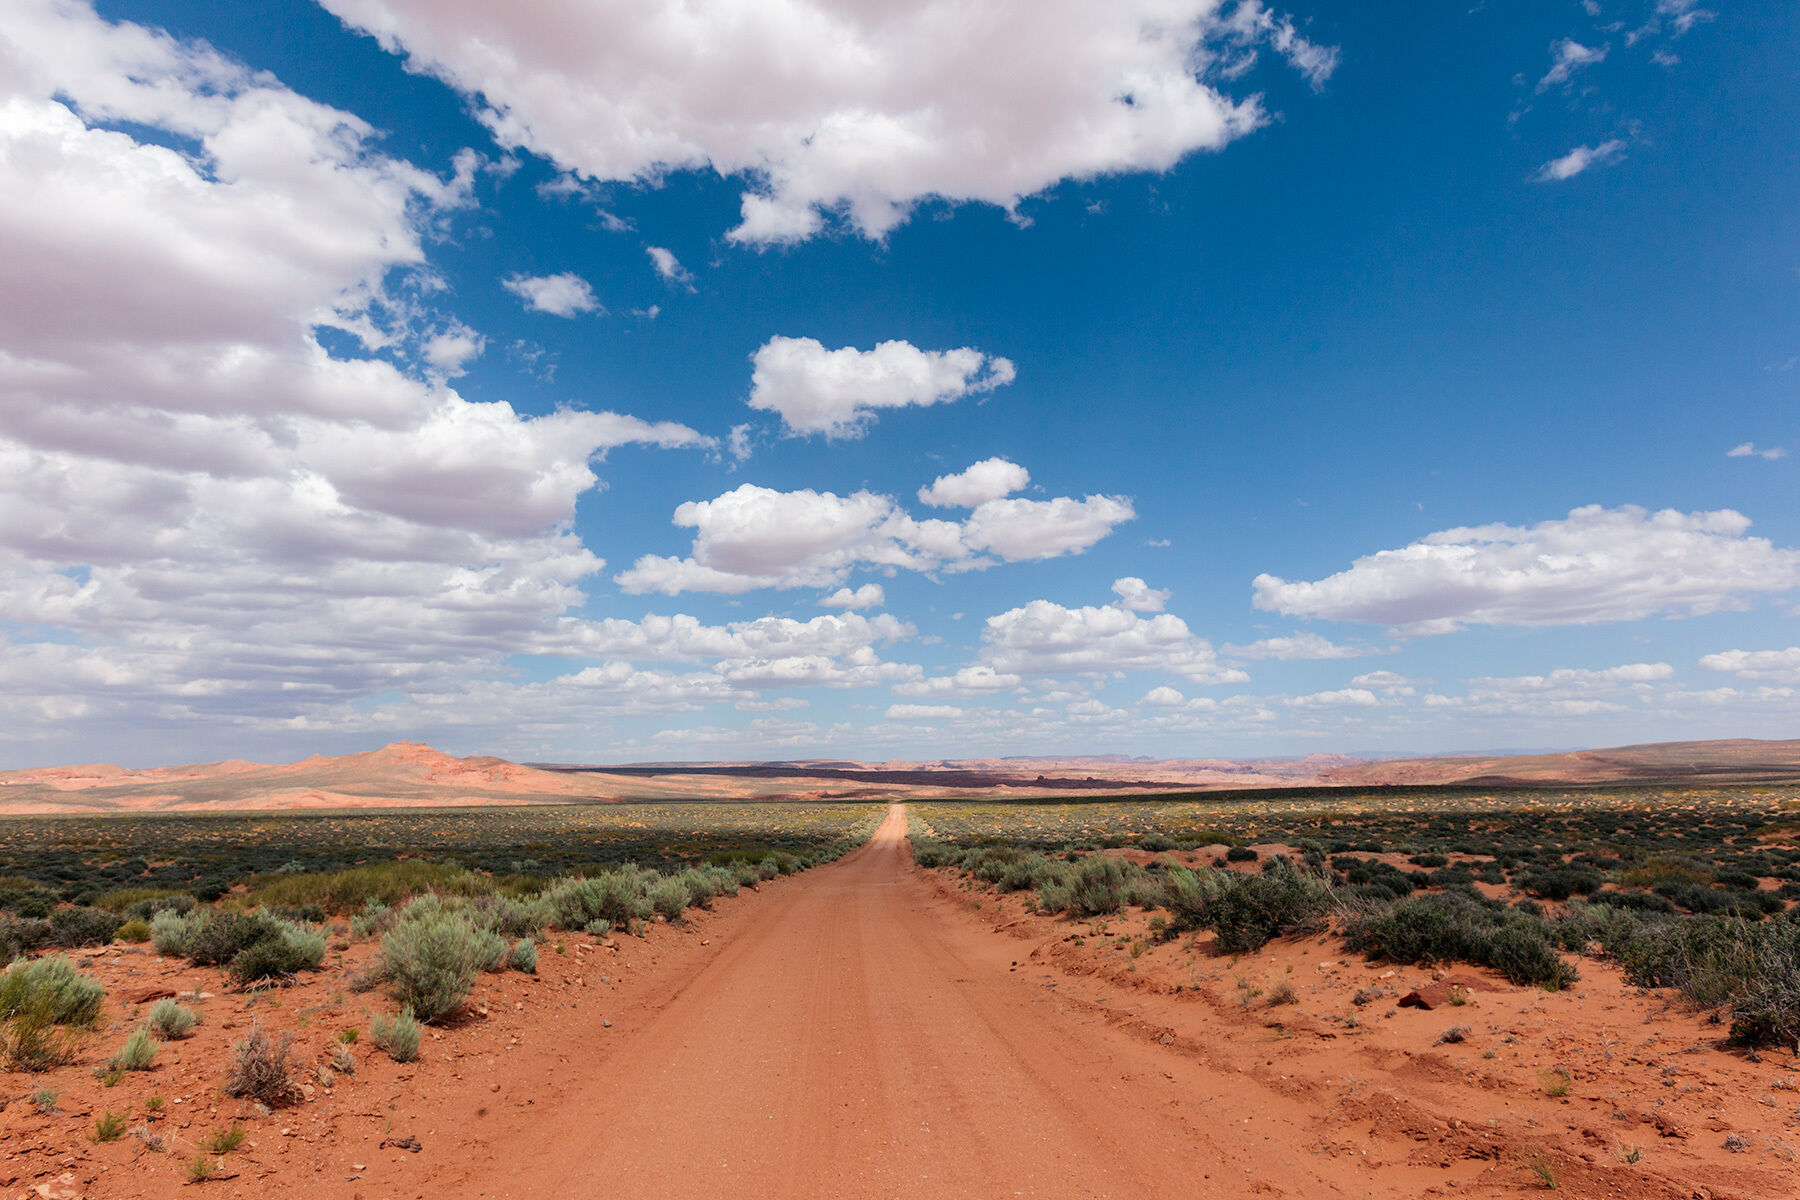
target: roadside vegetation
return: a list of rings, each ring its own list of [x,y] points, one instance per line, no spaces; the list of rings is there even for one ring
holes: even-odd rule
[[[1609,788],[1561,791],[1477,792],[1465,789],[1392,789],[1375,793],[1234,794],[1076,804],[919,804],[911,807],[916,861],[961,875],[970,886],[1026,895],[1037,912],[1086,920],[1132,908],[1155,911],[1153,925],[1165,939],[1208,930],[1222,953],[1251,953],[1277,937],[1332,931],[1354,952],[1397,963],[1470,963],[1490,968],[1515,984],[1558,990],[1578,981],[1580,958],[1609,959],[1637,986],[1675,988],[1696,1007],[1716,1012],[1740,1045],[1800,1047],[1800,799],[1788,788]]]

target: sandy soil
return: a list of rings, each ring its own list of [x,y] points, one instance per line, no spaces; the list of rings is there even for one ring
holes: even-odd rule
[[[230,1179],[201,1186],[227,1195],[357,1197],[804,1197],[1521,1196],[1545,1191],[1540,1166],[1572,1197],[1768,1198],[1800,1195],[1800,1069],[1784,1054],[1753,1062],[1722,1048],[1721,1030],[1583,960],[1583,983],[1561,995],[1509,987],[1477,969],[1455,971],[1461,1004],[1400,1008],[1404,993],[1434,983],[1432,972],[1349,961],[1329,938],[1289,940],[1237,961],[1214,955],[1207,938],[1150,943],[1141,916],[1098,924],[1054,921],[911,864],[897,807],[870,845],[835,864],[723,901],[682,929],[656,925],[645,940],[564,938],[565,955],[546,947],[538,977],[484,976],[467,1019],[431,1033],[418,1063],[399,1067],[357,1042],[358,1069],[294,1108],[261,1117],[216,1091],[228,1045],[255,1020],[295,1031],[308,1071],[325,1061],[336,1029],[360,1026],[384,1002],[344,991],[343,978],[373,951],[360,945],[323,976],[260,1001],[222,993],[218,973],[128,951],[88,956],[116,1000],[134,986],[211,991],[198,1034],[167,1049],[157,1067],[106,1090],[87,1070],[124,1038],[136,1011],[125,1004],[81,1067],[58,1073],[62,1113],[43,1117],[20,1099],[39,1079],[1,1076],[0,1196],[170,1197],[180,1191],[199,1136],[241,1118],[250,1140],[224,1160]],[[135,1138],[96,1147],[87,1137],[101,1108],[141,1110],[151,1092],[169,1097],[168,1116],[150,1127],[175,1143],[160,1155]],[[1467,1027],[1462,1042],[1439,1043],[1451,1026]]]

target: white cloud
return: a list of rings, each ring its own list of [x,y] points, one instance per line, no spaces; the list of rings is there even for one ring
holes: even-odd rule
[[[892,689],[895,695],[910,698],[987,696],[1019,687],[1023,681],[1020,675],[998,672],[984,664],[961,668],[950,676],[933,677],[899,684]]]
[[[1568,691],[1572,689],[1609,688],[1618,685],[1655,682],[1673,676],[1673,668],[1667,663],[1637,663],[1602,669],[1559,668],[1547,674],[1506,677],[1483,677],[1468,681],[1472,686],[1486,690],[1516,692]]]
[[[1457,697],[1429,693],[1422,701],[1427,709],[1457,709],[1472,715],[1541,717],[1594,715],[1627,711],[1623,699],[1642,703],[1664,697],[1658,686],[1673,676],[1673,667],[1664,663],[1637,663],[1602,669],[1558,668],[1546,674],[1505,677],[1482,677],[1468,680],[1466,694]]]
[[[1727,457],[1737,458],[1744,457],[1759,457],[1766,460],[1775,461],[1786,457],[1787,453],[1786,449],[1782,447],[1759,448],[1752,442],[1743,442],[1727,451]]]
[[[964,715],[964,710],[956,706],[938,705],[893,704],[888,707],[884,715],[887,720],[914,721],[954,720]]]
[[[829,595],[821,598],[817,603],[822,607],[848,609],[879,608],[885,604],[885,594],[881,584],[867,583],[853,590],[847,587],[841,588]]]
[[[1249,679],[1243,672],[1221,665],[1210,643],[1194,635],[1180,618],[1164,613],[1146,617],[1122,605],[1071,608],[1045,600],[1037,600],[988,618],[983,633],[982,662],[998,672],[1022,676],[1077,675],[1153,670],[1203,683],[1237,683]]]
[[[421,356],[435,373],[444,378],[452,378],[465,373],[466,364],[484,352],[487,340],[461,322],[452,322],[448,327],[429,336],[422,345]]]
[[[1049,558],[1084,550],[1135,515],[1129,500],[1119,497],[1058,498],[1048,501],[994,500],[978,505],[964,522],[913,518],[888,497],[864,491],[845,496],[808,489],[786,492],[746,484],[711,500],[686,502],[675,509],[674,524],[696,529],[691,558],[645,555],[616,579],[630,593],[704,591],[737,594],[763,588],[824,587],[840,584],[852,568],[964,571],[984,568],[996,562]]]
[[[484,345],[480,335],[428,306],[435,289],[423,248],[467,203],[480,158],[463,151],[438,174],[382,154],[362,120],[306,99],[208,49],[133,25],[106,23],[82,5],[21,0],[9,7],[0,45],[0,436],[0,608],[14,621],[55,631],[46,643],[14,631],[2,657],[31,674],[14,682],[44,706],[87,714],[58,737],[103,728],[127,736],[308,719],[349,700],[488,671],[562,621],[601,562],[568,530],[578,498],[595,487],[594,459],[625,443],[696,447],[709,441],[681,425],[578,410],[531,418],[502,403],[471,403],[446,385]],[[325,349],[321,326],[360,342],[364,355],[344,358]],[[70,691],[87,670],[114,681],[100,696]],[[8,740],[38,733],[0,722]]]
[[[1235,100],[1222,91],[1267,44],[1317,86],[1336,67],[1336,51],[1307,41],[1290,21],[1249,2],[1226,8],[1221,0],[997,0],[977,7],[941,0],[881,10],[849,0],[749,4],[720,0],[597,8],[580,0],[544,0],[524,10],[421,0],[326,0],[326,8],[466,94],[501,145],[539,154],[581,180],[655,182],[671,171],[706,169],[749,180],[735,240],[765,245],[811,237],[838,213],[862,235],[881,237],[925,198],[1013,205],[1064,180],[1168,169],[1196,150],[1217,150],[1270,120],[1257,95]]]
[[[1751,521],[1733,510],[1690,513],[1592,506],[1572,510],[1567,518],[1522,528],[1500,524],[1440,531],[1408,546],[1359,558],[1349,569],[1318,582],[1290,582],[1265,573],[1253,581],[1255,607],[1292,616],[1388,624],[1412,634],[1438,634],[1469,625],[1522,625],[1591,624],[1640,619],[1654,615],[1685,616],[1742,608],[1750,595],[1788,591],[1800,583],[1800,552],[1776,548],[1766,539],[1746,536]]]
[[[1149,690],[1141,699],[1140,703],[1158,707],[1173,707],[1183,704],[1187,698],[1176,689],[1166,686],[1159,686]]]
[[[938,507],[973,507],[1024,489],[1030,482],[1029,472],[1025,468],[1000,457],[992,457],[975,463],[960,473],[938,476],[931,485],[918,490],[918,499],[923,503]]]
[[[1372,707],[1380,703],[1374,693],[1364,688],[1348,688],[1320,692],[1288,698],[1285,702],[1289,707],[1301,709],[1326,709]]]
[[[1297,634],[1260,639],[1247,645],[1226,644],[1224,652],[1235,657],[1251,659],[1298,660],[1322,660],[1358,657],[1373,653],[1369,650],[1335,644],[1315,633],[1303,632]]]
[[[1610,47],[1603,45],[1597,48],[1589,48],[1567,37],[1551,45],[1552,65],[1537,85],[1537,91],[1541,93],[1556,85],[1567,83],[1577,71],[1604,61]]]
[[[502,281],[503,287],[523,301],[529,309],[571,319],[579,314],[599,311],[600,307],[592,288],[586,280],[570,271],[546,276],[511,275]]]
[[[1626,143],[1623,139],[1611,139],[1595,146],[1578,146],[1561,157],[1546,161],[1531,178],[1536,182],[1552,182],[1570,179],[1593,167],[1611,166],[1623,160]]]
[[[790,434],[823,434],[830,438],[862,437],[878,410],[950,402],[969,395],[985,393],[1012,382],[1016,371],[1010,360],[967,348],[944,351],[923,351],[902,340],[886,341],[865,352],[850,346],[830,351],[814,338],[771,337],[755,354],[749,406],[779,414]]]
[[[1800,646],[1777,650],[1749,651],[1737,649],[1705,655],[1699,661],[1699,665],[1706,670],[1734,673],[1746,679],[1782,683],[1800,683]]]
[[[1129,610],[1155,613],[1163,610],[1172,592],[1166,589],[1153,589],[1139,577],[1123,577],[1114,581],[1111,589],[1120,597],[1119,606]]]
[[[1416,692],[1414,681],[1398,673],[1385,670],[1363,673],[1352,678],[1350,682],[1351,686],[1377,690],[1388,696],[1396,698],[1414,696]]]
[[[659,275],[664,281],[677,285],[691,285],[694,278],[680,263],[672,251],[660,246],[647,246],[646,251]]]
[[[1097,495],[1078,500],[1064,496],[1047,501],[1005,499],[988,501],[976,507],[964,524],[964,541],[973,551],[988,551],[1007,561],[1045,559],[1083,551],[1108,535],[1118,525],[1135,518],[1135,511],[1129,498]]]

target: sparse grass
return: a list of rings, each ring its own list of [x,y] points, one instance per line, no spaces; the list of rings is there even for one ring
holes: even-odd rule
[[[396,1062],[410,1062],[416,1057],[422,1038],[422,1028],[409,1006],[392,1018],[384,1016],[377,1017],[371,1022],[370,1035],[374,1045],[388,1054]]]
[[[1559,1190],[1560,1186],[1559,1178],[1549,1160],[1541,1155],[1536,1155],[1525,1163],[1526,1168],[1538,1181],[1541,1187],[1547,1190]]]
[[[1554,1098],[1561,1098],[1569,1095],[1572,1085],[1572,1077],[1567,1068],[1561,1066],[1540,1072],[1540,1086],[1544,1095]]]
[[[106,1143],[118,1140],[125,1132],[128,1124],[126,1114],[107,1110],[95,1121],[93,1139],[96,1143]]]
[[[222,1156],[239,1148],[247,1138],[247,1131],[241,1123],[235,1123],[227,1129],[216,1131],[202,1140],[200,1145],[207,1154],[214,1156]]]
[[[109,1062],[111,1069],[119,1071],[143,1071],[151,1069],[158,1052],[158,1046],[147,1027],[140,1027],[131,1034],[120,1049]]]
[[[217,1164],[210,1156],[203,1152],[188,1162],[186,1170],[187,1177],[191,1183],[200,1183],[205,1182],[213,1178],[217,1171]]]
[[[193,1010],[171,998],[165,998],[156,1002],[149,1011],[146,1018],[146,1027],[156,1036],[164,1040],[175,1040],[185,1037],[198,1022],[199,1017]]]
[[[513,947],[509,955],[509,964],[514,970],[529,974],[535,974],[538,962],[538,952],[535,942],[529,939],[520,939]]]
[[[31,1102],[40,1114],[49,1115],[58,1111],[58,1105],[61,1094],[61,1090],[45,1086],[40,1086],[31,1094]]]

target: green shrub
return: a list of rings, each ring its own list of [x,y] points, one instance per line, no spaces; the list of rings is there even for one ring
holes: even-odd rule
[[[199,1020],[195,1012],[172,998],[165,998],[156,1002],[149,1011],[146,1018],[147,1028],[158,1037],[168,1041],[185,1037]]]
[[[1197,872],[1178,867],[1165,872],[1161,902],[1171,914],[1170,932],[1206,927],[1215,931],[1219,948],[1235,954],[1256,951],[1275,937],[1322,928],[1333,903],[1333,893],[1326,880],[1295,867],[1289,860],[1277,859],[1260,875],[1210,869]]]
[[[1067,910],[1077,917],[1090,917],[1117,912],[1124,905],[1125,887],[1125,869],[1120,860],[1107,856],[1095,855],[1085,859],[1077,865],[1070,883],[1070,892]]]
[[[207,920],[205,914],[184,915],[172,909],[165,909],[155,913],[150,920],[150,938],[158,953],[175,956],[185,956],[190,939]]]
[[[378,1016],[372,1021],[370,1027],[371,1041],[380,1049],[389,1054],[394,1061],[402,1063],[412,1061],[416,1056],[422,1037],[422,1026],[415,1018],[412,1008],[408,1005],[395,1017]]]
[[[392,918],[392,909],[375,896],[368,896],[361,909],[351,920],[351,932],[353,936],[360,938],[384,931]]]
[[[646,894],[642,877],[635,867],[626,867],[586,878],[570,878],[559,880],[546,888],[541,897],[549,923],[561,929],[582,929],[595,920],[606,920],[615,928],[627,928],[632,921],[648,919],[654,911]]]
[[[408,912],[383,937],[381,963],[393,997],[428,1022],[452,1012],[463,1004],[490,951],[494,935],[478,928],[464,914],[428,910],[415,917]]]
[[[146,1027],[135,1030],[109,1062],[111,1069],[125,1071],[141,1071],[151,1069],[159,1048]]]
[[[197,925],[190,925],[182,953],[197,965],[226,965],[243,952],[259,942],[278,940],[280,929],[275,919],[261,913],[245,915],[241,914],[215,912],[203,915]]]
[[[1800,921],[1789,918],[1755,928],[1756,933],[1742,981],[1730,1002],[1732,1042],[1750,1046],[1779,1045],[1800,1053]]]
[[[671,922],[679,921],[691,898],[687,885],[679,877],[665,877],[650,887],[649,897],[653,911]]]
[[[98,1143],[106,1143],[118,1140],[124,1134],[127,1124],[127,1115],[107,1110],[102,1116],[96,1119],[93,1140]]]
[[[130,943],[142,943],[150,939],[150,927],[148,921],[140,918],[132,918],[120,926],[116,934],[117,940]]]
[[[1382,912],[1358,916],[1345,923],[1346,941],[1353,950],[1401,963],[1465,961],[1494,968],[1513,983],[1559,990],[1580,977],[1558,951],[1559,941],[1551,924],[1540,917],[1485,901],[1470,892],[1411,896],[1395,903]]]
[[[535,943],[529,939],[520,939],[512,948],[509,957],[509,965],[515,970],[534,975],[538,962],[538,951]]]
[[[261,935],[231,958],[228,969],[235,982],[246,985],[264,980],[284,978],[304,970],[316,970],[321,963],[327,948],[327,939],[323,930],[269,917]]]
[[[32,961],[15,963],[0,974],[0,1021],[8,1021],[27,1013],[46,1017],[51,1024],[76,1027],[92,1027],[98,1023],[105,990],[98,982],[77,972],[69,959],[61,954]]]
[[[462,908],[480,925],[505,939],[534,936],[544,928],[548,920],[548,908],[540,901],[527,903],[510,897],[496,894],[476,897],[467,901]]]
[[[50,914],[49,944],[58,947],[70,948],[103,945],[111,942],[125,920],[120,916],[102,909],[79,907],[59,908]]]
[[[412,860],[400,860],[329,872],[277,875],[253,890],[252,900],[261,905],[316,905],[327,912],[350,912],[363,908],[371,898],[391,907],[405,899],[428,893],[469,897],[489,894],[496,888],[493,879],[456,865]]]

